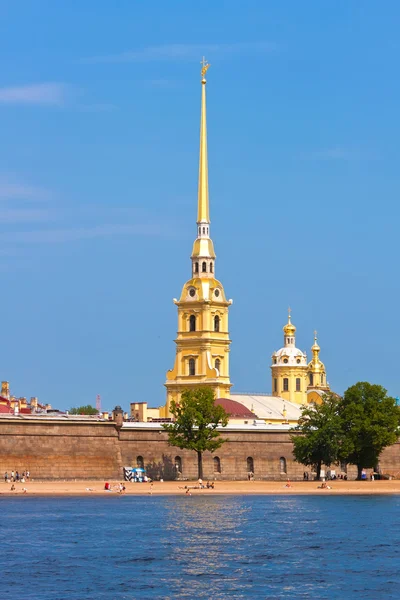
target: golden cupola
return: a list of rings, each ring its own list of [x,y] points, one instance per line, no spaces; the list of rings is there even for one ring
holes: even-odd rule
[[[320,347],[317,341],[317,333],[315,330],[314,335],[314,343],[311,348],[312,354],[312,358],[308,365],[308,389],[314,388],[321,389],[325,391],[329,391],[329,385],[326,378],[326,372],[324,363],[320,359],[319,355],[320,351]]]

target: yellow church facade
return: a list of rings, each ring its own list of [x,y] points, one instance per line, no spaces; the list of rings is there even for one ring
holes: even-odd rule
[[[206,75],[209,65],[203,60],[201,74],[201,117],[196,234],[191,255],[191,277],[183,286],[179,299],[174,299],[178,315],[178,329],[175,341],[176,349],[174,367],[166,373],[166,405],[152,411],[158,411],[158,418],[165,419],[171,417],[171,401],[179,402],[183,391],[203,386],[212,387],[216,398],[230,399],[232,385],[230,380],[229,363],[230,343],[228,320],[231,300],[227,299],[222,283],[216,278],[216,256],[210,232],[210,216],[208,171],[206,109]],[[307,362],[306,353],[296,348],[296,328],[292,323],[289,309],[288,323],[284,327],[284,346],[272,354],[272,395],[258,394],[254,397],[244,394],[233,394],[232,399],[236,398],[253,412],[254,405],[258,406],[257,413],[264,411],[266,422],[296,422],[300,414],[300,406],[312,402],[320,402],[324,393],[329,391],[324,364],[319,359],[320,349],[315,335],[311,361]]]
[[[317,343],[316,331],[314,335],[314,344],[311,349],[313,356],[312,360],[308,363],[306,353],[296,347],[296,328],[291,321],[291,312],[289,308],[288,323],[283,327],[284,337],[284,344],[282,348],[272,354],[272,363],[271,367],[272,379],[272,396],[278,396],[290,402],[303,405],[312,402],[320,403],[324,393],[328,392],[330,388],[326,378],[326,372],[325,367],[319,357],[320,348]]]
[[[231,386],[229,372],[229,357],[230,343],[228,323],[228,313],[232,300],[227,300],[222,283],[215,277],[216,257],[210,232],[207,142],[206,109],[206,73],[209,66],[203,59],[201,74],[201,113],[199,171],[196,235],[191,256],[191,277],[184,285],[179,300],[174,299],[178,312],[178,332],[175,340],[176,348],[175,363],[173,369],[167,372],[165,385],[167,392],[167,401],[165,407],[160,407],[160,417],[169,417],[171,401],[179,401],[183,391],[203,386],[212,387],[216,397],[229,398]]]

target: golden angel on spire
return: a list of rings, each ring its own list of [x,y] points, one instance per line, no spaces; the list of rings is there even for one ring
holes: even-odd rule
[[[204,56],[200,64],[202,65],[201,73],[202,79],[204,79],[207,71],[210,66],[210,65],[206,60]]]

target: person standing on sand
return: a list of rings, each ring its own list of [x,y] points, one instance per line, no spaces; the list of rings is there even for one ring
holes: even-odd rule
[[[4,477],[5,483],[9,482],[8,481],[8,474],[6,471]]]
[[[11,482],[14,482],[14,472],[12,469],[11,474]]]

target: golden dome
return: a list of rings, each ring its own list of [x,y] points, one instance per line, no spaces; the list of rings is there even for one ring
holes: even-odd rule
[[[317,333],[315,330],[314,335],[314,343],[311,349],[313,353],[314,354],[318,354],[320,350],[320,348],[317,342]]]
[[[295,332],[296,332],[296,328],[291,322],[291,310],[289,307],[288,312],[288,322],[283,328],[284,334],[290,336],[294,336]]]

